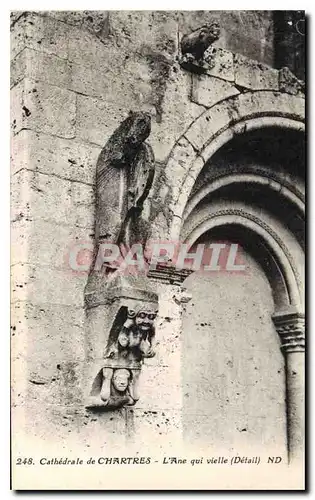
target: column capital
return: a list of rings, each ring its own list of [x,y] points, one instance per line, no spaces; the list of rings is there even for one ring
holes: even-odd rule
[[[273,321],[281,340],[281,346],[282,350],[286,353],[293,352],[305,352],[305,314],[301,312],[291,310],[275,313],[272,317]]]

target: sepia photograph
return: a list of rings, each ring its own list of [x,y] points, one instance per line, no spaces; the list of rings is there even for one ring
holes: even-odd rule
[[[15,490],[191,491],[232,490],[305,490],[305,168],[305,72],[306,18],[303,10],[20,10],[10,12],[11,250],[11,489]]]

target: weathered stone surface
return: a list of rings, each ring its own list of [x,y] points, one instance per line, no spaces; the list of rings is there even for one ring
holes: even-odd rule
[[[233,68],[232,51],[273,64],[272,13],[216,12],[215,17],[222,20],[221,48],[216,49],[213,67],[206,76],[196,76],[179,68],[177,61],[179,33],[187,33],[209,20],[213,13],[204,11],[166,12],[114,12],[60,12],[34,13],[14,17],[12,88],[12,186],[13,308],[12,321],[14,394],[13,407],[20,405],[15,425],[17,436],[21,421],[27,421],[27,431],[42,441],[58,441],[56,452],[74,451],[76,446],[89,453],[93,444],[98,455],[134,439],[135,451],[148,448],[152,455],[152,443],[160,451],[177,446],[182,437],[181,386],[185,387],[184,400],[185,436],[203,444],[215,434],[233,439],[232,426],[246,444],[246,434],[253,442],[267,415],[256,413],[247,426],[243,421],[258,401],[266,401],[268,428],[263,437],[272,444],[275,429],[280,433],[284,427],[283,394],[279,381],[283,375],[282,367],[268,383],[268,397],[266,393],[264,358],[280,361],[268,322],[262,320],[257,328],[257,315],[252,303],[261,293],[272,307],[270,291],[262,287],[259,267],[254,292],[244,300],[251,276],[236,284],[230,278],[220,283],[211,278],[210,289],[202,279],[199,287],[200,299],[182,307],[187,318],[192,309],[195,323],[187,321],[183,337],[180,301],[171,285],[158,286],[161,312],[157,320],[157,354],[144,362],[140,405],[127,411],[105,415],[86,413],[83,407],[83,393],[86,388],[85,356],[101,357],[108,318],[104,312],[84,326],[83,296],[87,276],[69,273],[64,256],[70,244],[92,236],[94,229],[94,203],[93,188],[96,160],[100,150],[130,109],[149,112],[152,118],[151,144],[158,162],[155,188],[146,216],[154,218],[155,234],[164,241],[172,221],[176,220],[179,239],[182,211],[205,161],[198,154],[219,132],[239,120],[272,113],[281,117],[276,125],[286,128],[289,118],[302,119],[304,102],[287,81],[281,88],[281,95],[269,90],[274,84],[274,72],[268,68],[242,72],[240,57],[237,68]],[[253,375],[248,391],[236,393],[248,374]],[[233,84],[235,69],[239,87],[255,90],[240,96]],[[237,296],[246,307],[244,318],[235,312]],[[288,239],[295,258],[301,260],[297,244]],[[269,334],[270,348],[258,351]],[[198,187],[212,181],[209,177],[200,177]],[[217,402],[224,393],[230,401]],[[255,91],[267,85],[268,92]],[[247,340],[250,345],[247,350],[242,344]],[[235,327],[243,334],[234,336]],[[209,148],[206,160],[214,153]],[[253,368],[253,356],[258,369]],[[254,380],[257,371],[262,376]]]
[[[72,272],[58,269],[52,266],[48,267],[44,266],[34,266],[22,263],[14,265],[11,270],[12,303],[19,301],[29,301],[36,305],[45,304],[69,305],[76,307],[83,307],[84,301],[82,291],[86,283],[87,275],[79,275]]]
[[[203,107],[191,102],[187,99],[191,90],[191,84],[190,75],[182,72],[174,72],[167,85],[161,106],[161,121],[157,122],[155,106],[149,97],[140,104],[138,109],[150,113],[152,117],[152,130],[149,141],[156,153],[156,161],[163,161],[169,153],[177,138],[182,134],[192,121],[204,111]],[[118,98],[119,106],[117,108],[117,100],[113,101],[110,96],[103,100],[77,95],[77,135],[85,141],[103,146],[119,123],[125,118],[128,111],[132,108],[130,104],[138,96],[130,96],[128,89],[125,94]],[[121,88],[117,93],[123,92],[125,88]],[[141,89],[148,95],[147,90]]]
[[[102,100],[94,98],[78,95],[77,98],[77,125],[76,129],[78,138],[84,141],[103,147],[112,133],[122,120],[125,118],[129,108],[119,107],[113,115],[112,111],[112,104]]]
[[[174,66],[166,87],[161,107],[162,112],[160,121],[152,119],[152,132],[150,138],[150,142],[156,154],[156,161],[164,161],[169,154],[174,144],[188,127],[190,123],[203,113],[204,107],[197,103],[191,102],[189,98],[191,93],[191,75],[178,69]]]
[[[232,53],[223,49],[219,48],[212,47],[207,50],[204,57],[208,57],[211,61],[210,67],[206,68],[206,73],[211,76],[217,77],[229,81],[234,81],[234,76],[233,55]]]
[[[185,136],[197,150],[201,150],[209,140],[212,135],[219,129],[224,127],[231,120],[232,116],[233,108],[229,108],[228,104],[224,102],[218,104],[214,107],[205,112],[201,117],[194,122],[185,134]]]
[[[86,11],[76,10],[78,11],[65,11],[61,10],[63,11],[41,11],[35,12],[39,15],[43,16],[47,16],[70,25],[77,26],[81,26],[82,24],[84,15]]]
[[[26,47],[11,61],[11,70],[10,74],[11,78],[11,87],[15,85],[25,77],[29,78],[37,82],[37,80],[61,87],[69,88],[69,67],[67,61],[54,55],[43,52],[39,52],[36,50],[30,49]]]
[[[70,272],[87,274],[89,270],[88,264],[92,262],[92,256],[94,240],[91,236],[92,230],[75,227],[72,228],[59,222],[39,220],[37,219],[33,220],[21,211],[18,218],[14,220],[11,225],[11,263],[14,264],[22,262],[37,265],[50,265],[60,269]]]
[[[287,94],[276,92],[261,91],[252,93],[248,92],[240,95],[237,99],[238,102],[237,107],[237,112],[239,117],[248,116],[252,116],[270,112],[272,110],[280,116],[286,116],[293,117],[300,121],[304,121],[305,111],[305,100],[301,97],[295,96],[293,97]]]
[[[210,108],[215,104],[231,96],[239,94],[239,90],[235,86],[230,83],[217,78],[211,77],[208,75],[193,75],[192,80],[192,100],[197,103]]]
[[[18,84],[11,90],[10,95],[10,122],[11,140],[13,139],[15,134],[19,132],[23,126],[22,118],[23,96],[24,86],[24,82]]]
[[[172,193],[172,200],[176,200],[178,196],[182,186],[182,182],[183,178],[187,176],[187,170],[189,167],[192,160],[195,156],[195,152],[190,142],[183,136],[178,142],[172,152],[169,161],[170,168],[165,173],[167,174],[166,179],[167,185],[171,187]]]
[[[14,58],[23,48],[27,47],[66,59],[68,55],[68,47],[67,26],[51,18],[40,16],[33,12],[28,12],[17,20],[11,33],[11,58]]]
[[[279,70],[279,90],[282,92],[286,92],[290,94],[302,96],[305,92],[305,83],[297,78],[288,68],[284,67]]]
[[[29,302],[13,302],[11,311],[12,317],[11,331],[12,353],[13,358],[19,357],[32,358],[32,363],[30,363],[28,373],[40,372],[43,382],[47,382],[47,377],[52,377],[58,374],[58,365],[62,362],[77,361],[83,361],[85,357],[84,346],[84,313],[83,309],[54,304],[37,305]],[[38,340],[36,342],[29,344],[29,336]],[[68,333],[64,337],[64,331]],[[70,346],[73,348],[71,352]]]
[[[41,173],[54,175],[67,180],[80,182],[93,185],[95,181],[95,165],[101,148],[88,144],[82,144],[75,139],[71,140],[55,137],[30,130],[22,130],[18,135],[12,138],[11,145],[11,172],[14,174],[23,168],[36,171]]]
[[[140,398],[136,408],[165,409],[169,408],[176,409],[174,408],[180,409],[182,402],[182,394],[180,382],[180,370],[178,370],[178,365],[175,364],[171,366],[144,366],[139,379],[139,388]],[[163,388],[163,392],[159,397],[154,389],[155,386]]]
[[[76,98],[75,94],[67,90],[41,82],[37,82],[27,79],[25,79],[14,87],[14,92],[11,97],[12,106],[11,117],[11,122],[14,134],[17,134],[21,129],[26,128],[62,137],[69,138],[74,137],[75,133],[76,105]]]
[[[21,16],[25,15],[25,12],[21,10],[19,11],[11,11],[10,14],[10,27],[13,27],[14,25]]]
[[[137,449],[142,451],[146,450],[150,450],[153,440],[155,443],[155,450],[158,455],[161,452],[165,453],[166,451],[171,449],[175,450],[180,445],[181,439],[181,422],[180,411],[168,409],[162,410],[141,409],[133,408],[133,417],[134,433],[132,437],[133,442],[137,444]]]
[[[234,81],[233,54],[223,49],[211,46],[204,52],[203,58],[199,59],[195,58],[192,54],[185,54],[180,56],[179,61],[182,68],[195,74],[209,74],[207,75],[218,77],[224,80]]]
[[[266,91],[258,91],[256,92],[247,92],[236,96],[219,103],[207,111],[198,119],[194,122],[185,134],[185,136],[199,151],[204,147],[211,137],[231,124],[239,121],[245,118],[252,118],[260,115],[264,113],[270,113],[270,109],[279,116],[287,116],[294,117],[298,120],[303,120],[305,104],[304,99],[297,97],[293,98],[283,93]]]
[[[11,220],[29,219],[35,221],[43,220],[56,222],[62,225],[85,228],[94,229],[94,200],[93,187],[89,185],[62,179],[58,177],[30,171],[26,170],[22,170],[15,175],[12,180],[12,184],[15,188],[12,192],[11,215]],[[59,204],[62,198],[63,204]]]
[[[190,195],[196,180],[201,171],[205,164],[204,158],[201,156],[197,156],[194,160],[190,165],[189,171],[189,175],[184,179],[182,179],[183,184],[182,185],[179,196],[176,202],[176,208],[173,209],[174,214],[181,218],[182,212],[179,213],[179,207],[187,206],[186,205],[189,195]]]
[[[114,82],[108,79],[108,70],[101,67],[96,70],[88,68],[83,65],[72,62],[69,62],[69,88],[72,90],[81,94],[99,98],[104,100],[108,100],[112,101],[114,97],[110,99],[111,89],[114,84]],[[123,96],[123,88],[127,85],[123,84],[121,91]]]
[[[235,54],[234,57],[235,84],[244,88],[254,90],[279,90],[278,77],[278,70],[269,67],[259,62],[245,57],[239,54]]]

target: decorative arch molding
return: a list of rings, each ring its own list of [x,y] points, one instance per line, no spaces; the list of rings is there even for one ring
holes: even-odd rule
[[[220,102],[208,109],[194,121],[176,143],[171,152],[165,168],[165,176],[168,182],[173,187],[171,207],[172,219],[169,231],[169,238],[178,240],[183,214],[195,181],[209,158],[225,144],[238,135],[242,135],[251,130],[256,130],[262,128],[275,127],[293,130],[300,132],[304,131],[305,102],[303,98],[284,93],[268,91],[255,91],[237,95]],[[176,172],[176,185],[172,184]]]
[[[293,258],[288,248],[280,237],[267,223],[256,216],[239,208],[230,208],[220,210],[212,214],[208,214],[190,233],[184,240],[190,247],[205,233],[216,228],[226,226],[240,226],[251,231],[261,239],[274,257],[277,264],[283,277],[288,295],[289,301],[286,305],[289,307],[294,306],[299,310],[303,309],[303,287],[300,275]],[[283,300],[279,301],[275,300],[275,307],[283,307]]]
[[[223,175],[215,179],[207,185],[203,187],[192,196],[188,201],[183,214],[183,223],[195,207],[208,195],[222,188],[236,184],[240,184],[249,183],[264,186],[284,197],[286,199],[299,211],[303,217],[305,214],[305,208],[304,197],[302,193],[293,192],[289,183],[286,182],[279,178],[275,180],[277,176],[273,175],[274,179],[270,179],[267,175],[253,173],[227,174]]]

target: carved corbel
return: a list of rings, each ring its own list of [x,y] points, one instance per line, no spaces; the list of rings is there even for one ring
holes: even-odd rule
[[[138,387],[140,374],[144,359],[155,356],[155,328],[154,324],[157,313],[156,304],[139,303],[133,308],[125,306],[120,308],[114,322],[105,348],[103,365],[97,374],[93,382],[88,401],[86,406],[90,408],[101,408],[105,410],[111,410],[125,406],[132,406],[137,402],[140,396]]]
[[[151,188],[154,175],[154,157],[152,149],[145,141],[149,136],[151,128],[151,117],[145,112],[130,112],[128,116],[114,132],[105,145],[98,158],[96,170],[96,213],[95,236],[95,258],[85,291],[85,306],[90,319],[88,325],[90,329],[88,340],[87,372],[90,382],[86,407],[92,408],[114,409],[127,405],[134,405],[139,398],[138,382],[144,359],[155,356],[155,331],[154,322],[157,312],[157,296],[150,286],[149,279],[145,276],[128,274],[120,264],[119,259],[110,266],[102,254],[103,244],[113,244],[119,247],[121,257],[135,242],[145,245],[150,229],[149,222],[142,216],[143,206]],[[104,338],[100,334],[100,329],[104,327]]]

